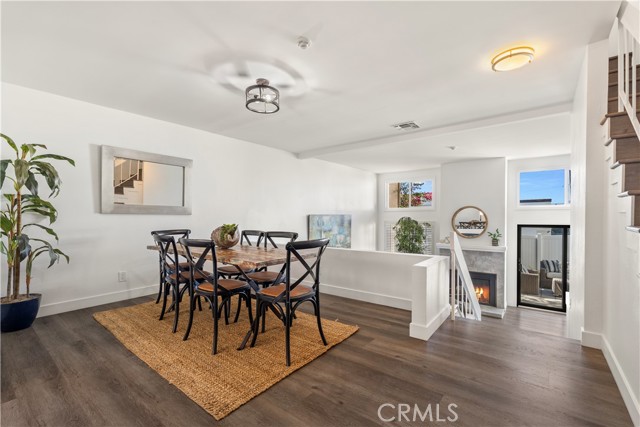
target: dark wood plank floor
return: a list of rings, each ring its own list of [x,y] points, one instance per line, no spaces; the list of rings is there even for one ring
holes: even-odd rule
[[[564,316],[523,309],[509,309],[504,320],[486,318],[481,322],[459,320],[455,322],[447,321],[427,343],[408,337],[409,312],[325,295],[323,302],[323,317],[359,325],[360,332],[257,397],[218,423],[208,414],[120,345],[116,339],[92,318],[92,312],[143,302],[149,297],[38,319],[31,329],[2,336],[1,426],[45,425],[50,426],[202,426],[217,424],[226,426],[281,425],[327,426],[384,424],[378,417],[378,409],[383,403],[417,405],[422,414],[431,403],[435,425],[448,424],[435,421],[435,405],[439,404],[444,418],[448,404],[457,404],[458,426],[630,426],[631,421],[602,353],[563,337]],[[393,410],[386,406],[382,414],[391,418]],[[426,422],[418,420],[414,424],[430,425]]]

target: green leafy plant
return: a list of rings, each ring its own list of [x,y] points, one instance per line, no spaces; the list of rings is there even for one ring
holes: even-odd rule
[[[494,240],[499,240],[502,236],[502,235],[499,230],[500,229],[496,229],[495,233],[489,232],[488,233],[489,237]]]
[[[233,238],[237,230],[238,226],[237,224],[223,224],[221,227],[221,236],[223,237],[228,236],[229,240]]]
[[[409,217],[401,217],[393,228],[396,233],[396,251],[404,253],[411,253],[420,254],[424,252],[424,228],[419,222]]]
[[[62,182],[56,169],[48,160],[50,159],[66,161],[75,166],[73,159],[54,154],[37,154],[39,149],[48,149],[44,144],[23,144],[19,147],[10,137],[0,133],[1,137],[15,153],[15,159],[4,159],[0,161],[0,189],[7,179],[13,183],[13,193],[4,193],[2,201],[3,205],[0,218],[1,232],[0,251],[7,257],[7,295],[3,300],[16,300],[20,297],[21,265],[26,259],[25,272],[26,296],[29,297],[32,271],[35,260],[44,253],[49,254],[49,268],[63,256],[69,263],[69,257],[49,242],[43,239],[30,237],[26,232],[35,228],[43,230],[58,242],[58,234],[49,226],[57,220],[57,211],[53,205],[39,196],[39,177],[43,178],[50,191],[48,198],[57,197]],[[48,219],[48,226],[34,222],[39,215]],[[31,222],[23,223],[23,215],[27,216]],[[13,172],[12,176],[7,175],[10,165]]]

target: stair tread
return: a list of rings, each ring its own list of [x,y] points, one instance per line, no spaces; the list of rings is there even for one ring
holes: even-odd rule
[[[627,225],[626,230],[631,232],[640,233],[640,227],[638,226],[628,226]]]
[[[640,195],[640,190],[628,190],[624,192],[618,194],[618,197],[625,197],[636,196]]]
[[[635,133],[623,133],[625,134],[610,135],[610,137],[612,140],[617,139],[621,139],[632,138],[636,137]]]

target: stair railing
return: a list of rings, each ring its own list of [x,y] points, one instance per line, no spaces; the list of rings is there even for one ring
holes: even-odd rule
[[[452,231],[450,239],[450,275],[450,292],[451,320],[455,320],[456,316],[466,318],[470,318],[481,321],[481,309],[477,297],[463,253],[458,236]]]
[[[638,55],[640,52],[640,44],[632,32],[627,28],[623,22],[622,15],[625,11],[621,8],[618,19],[618,111],[626,111],[636,134],[640,136],[640,122],[637,117],[637,85],[636,81],[637,77]]]
[[[116,169],[119,169],[119,174],[118,171],[115,172],[113,176],[118,175],[120,179],[114,180],[114,188],[121,186],[125,183],[133,179],[140,180],[139,176],[140,174],[140,168],[141,160],[135,160],[127,159],[126,161],[116,167]],[[124,168],[128,168],[128,172],[126,174]],[[135,169],[134,166],[134,161],[135,163]]]

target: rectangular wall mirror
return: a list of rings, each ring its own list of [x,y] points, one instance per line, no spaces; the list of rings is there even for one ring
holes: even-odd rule
[[[182,214],[191,215],[190,180],[192,160],[103,145],[101,149],[102,179],[101,212],[112,214],[166,214],[171,215]]]

